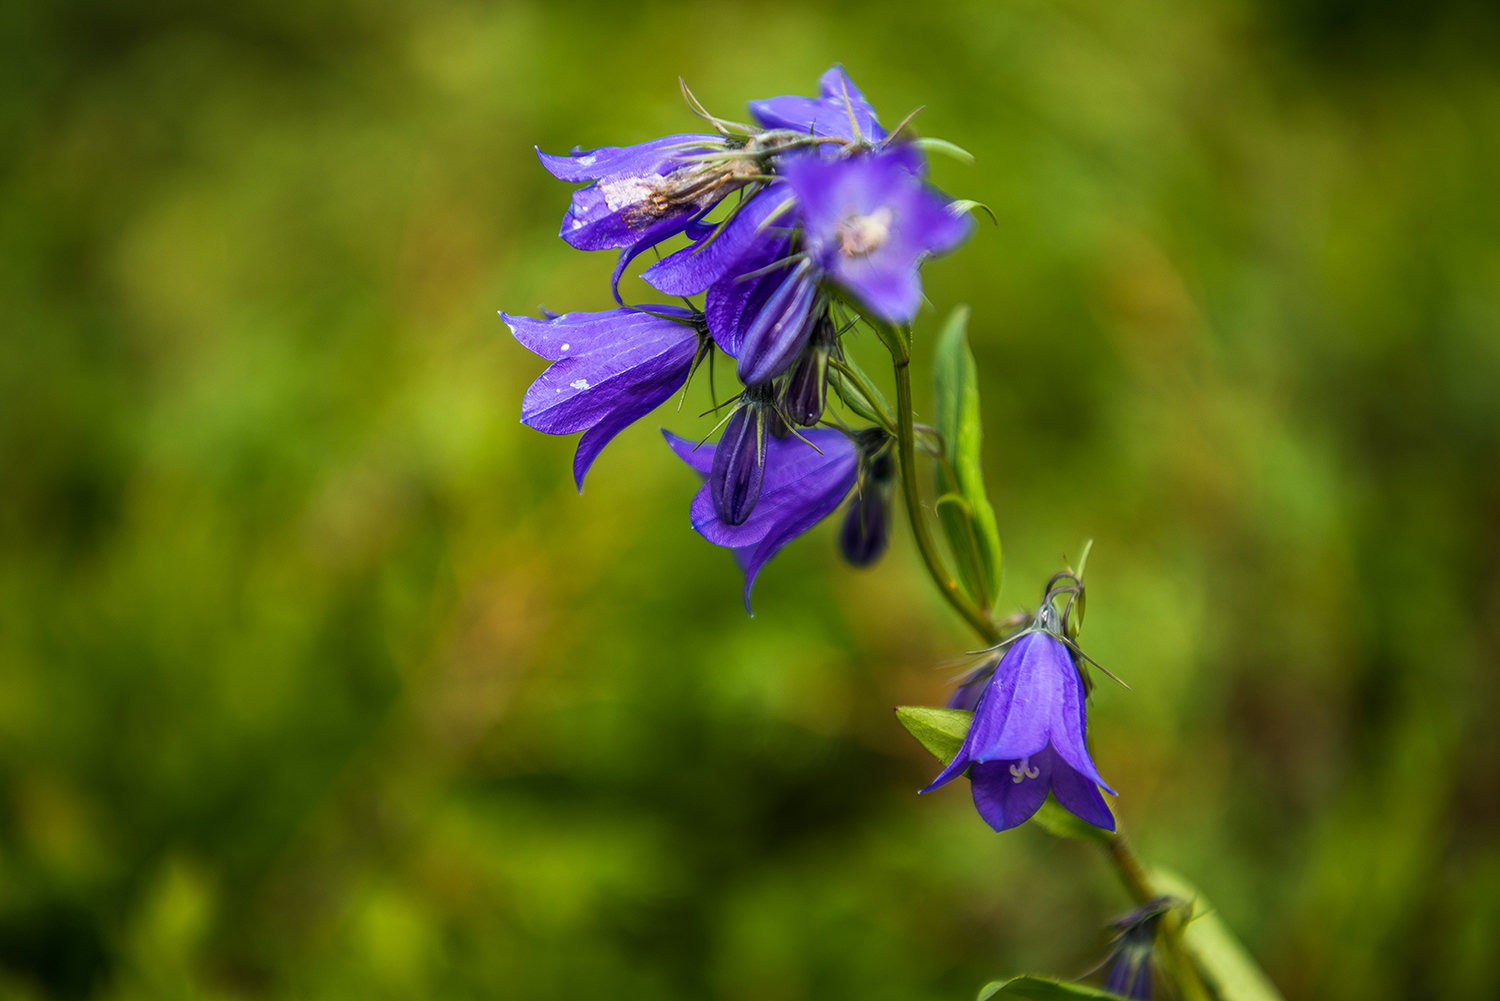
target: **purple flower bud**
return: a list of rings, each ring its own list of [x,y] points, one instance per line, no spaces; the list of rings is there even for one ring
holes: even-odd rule
[[[842,555],[852,566],[863,567],[872,564],[883,554],[888,542],[888,520],[885,500],[878,491],[869,490],[857,492],[850,504],[840,534],[840,547]]]
[[[858,487],[850,503],[840,534],[840,549],[847,562],[858,567],[870,566],[882,555],[888,545],[891,482],[894,468],[889,449],[884,448],[887,436],[877,428],[861,433],[867,440],[861,441],[862,452],[867,456]]]
[[[817,276],[814,267],[804,261],[792,267],[746,329],[738,356],[737,374],[744,385],[754,386],[766,383],[787,369],[807,344],[816,321]]]
[[[815,324],[809,343],[798,360],[787,383],[783,397],[783,409],[791,423],[806,427],[815,426],[821,418],[826,404],[827,374],[829,357],[837,341],[837,330],[830,314],[825,310]]]
[[[747,390],[746,399],[732,415],[715,450],[709,482],[715,511],[726,525],[740,525],[750,516],[760,497],[764,477],[768,435],[771,429],[767,420],[776,416],[767,399],[767,391]]]
[[[976,807],[983,818],[997,831],[1016,827],[1036,813],[1050,790],[1062,806],[1090,824],[1114,831],[1114,820],[1098,789],[1105,785],[1086,747],[1086,700],[1083,682],[1068,650],[1056,635],[1041,629],[1040,625],[1016,638],[1005,653],[974,710],[974,720],[957,756],[923,792],[938,788],[968,770]]]

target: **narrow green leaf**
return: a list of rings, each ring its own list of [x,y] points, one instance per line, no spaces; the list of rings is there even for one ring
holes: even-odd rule
[[[998,225],[998,218],[991,208],[983,203],[968,199],[956,199],[948,204],[949,211],[956,215],[961,215],[966,212],[972,212],[977,209],[984,212],[994,224]]]
[[[1197,966],[1207,987],[1219,1001],[1282,1001],[1281,995],[1221,917],[1195,887],[1177,873],[1162,867],[1152,866],[1149,870],[1149,882],[1158,893],[1173,896],[1192,904],[1193,913],[1183,932],[1182,946]]]
[[[985,593],[987,580],[977,538],[974,530],[972,509],[965,499],[954,493],[947,493],[938,498],[934,505],[956,561],[960,578],[971,593],[976,595]],[[987,607],[990,601],[981,601]]]
[[[884,422],[864,393],[849,379],[834,366],[830,365],[828,369],[829,383],[848,409],[860,418],[883,426]]]
[[[973,718],[973,713],[968,711],[915,706],[903,706],[896,709],[898,720],[928,751],[940,759],[945,766],[956,756],[967,734]]]
[[[977,1001],[988,1001],[992,998],[1019,998],[1028,1001],[1074,1001],[1079,998],[1119,1000],[1119,995],[1086,985],[1030,976],[1024,976],[1005,981],[998,981],[988,984],[979,992]]]
[[[937,138],[927,137],[918,137],[912,143],[927,151],[942,153],[969,166],[973,166],[976,162],[976,158],[972,153],[949,141]]]
[[[958,560],[960,578],[975,600],[988,609],[999,595],[1002,576],[1002,553],[994,513],[985,491],[981,460],[982,438],[977,371],[966,337],[968,308],[960,305],[951,312],[938,337],[935,362],[937,428],[944,439],[947,463],[938,463],[938,495],[957,493],[969,506],[968,531],[955,533],[944,518],[944,528]],[[963,569],[970,534],[978,554],[979,572],[970,576]]]

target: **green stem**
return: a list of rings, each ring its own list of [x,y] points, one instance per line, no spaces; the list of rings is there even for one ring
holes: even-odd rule
[[[902,338],[883,338],[892,351],[897,395],[897,434],[902,484],[910,521],[916,541],[930,576],[945,598],[988,645],[999,641],[999,630],[986,614],[963,593],[958,584],[944,567],[923,512],[915,459],[915,433],[909,365],[910,357]]]

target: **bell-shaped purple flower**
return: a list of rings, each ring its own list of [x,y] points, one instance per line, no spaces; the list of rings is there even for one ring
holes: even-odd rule
[[[923,297],[918,267],[927,257],[954,249],[972,230],[972,218],[952,211],[950,204],[924,181],[924,162],[915,147],[901,145],[841,160],[809,155],[787,158],[781,167],[783,176],[797,198],[804,229],[803,248],[816,268],[861,301],[872,314],[890,323],[908,323],[914,318]]]
[[[821,418],[826,404],[829,359],[838,342],[838,330],[830,313],[825,309],[815,320],[809,342],[792,369],[784,390],[782,408],[788,420],[794,425],[808,427],[816,425]]]
[[[764,476],[758,505],[743,523],[732,526],[719,517],[708,482],[704,484],[691,503],[691,526],[712,543],[732,549],[746,574],[744,601],[749,612],[751,591],[758,572],[786,544],[809,529],[837,508],[855,484],[859,465],[858,447],[843,432],[831,429],[813,429],[799,436],[767,437]],[[698,445],[664,431],[665,439],[682,460],[707,478],[711,473],[718,445]]]
[[[739,186],[743,175],[757,172],[753,161],[732,157],[721,160],[704,160],[700,158],[727,150],[724,137],[708,134],[677,134],[630,147],[604,147],[560,156],[537,152],[542,164],[559,180],[591,183],[575,192],[560,229],[560,236],[573,247],[586,250],[620,249],[658,242],[682,231],[690,221]]]
[[[569,313],[543,319],[500,314],[518,340],[530,350],[553,362],[524,394],[521,422],[547,434],[565,434],[584,431],[574,459],[575,480],[581,492],[585,473],[604,446],[623,429],[667,400],[685,385],[699,351],[706,350],[703,314],[672,305]]]
[[[1014,828],[1035,814],[1051,791],[1062,806],[1090,824],[1113,831],[1114,819],[1098,789],[1106,786],[1089,754],[1086,743],[1086,697],[1083,682],[1067,648],[1055,635],[1038,628],[1015,639],[999,663],[974,711],[973,723],[956,757],[923,792],[937,788],[969,770],[975,805],[982,817],[997,831]]]
[[[787,95],[749,102],[749,110],[758,123],[767,128],[791,130],[803,134],[855,140],[857,130],[860,138],[873,143],[886,137],[874,110],[840,64],[835,64],[820,77],[820,96],[816,98]]]

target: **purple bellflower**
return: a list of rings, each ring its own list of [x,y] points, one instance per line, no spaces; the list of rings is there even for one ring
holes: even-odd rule
[[[956,757],[923,792],[934,790],[968,770],[977,811],[997,832],[1013,828],[1033,816],[1051,791],[1062,806],[1092,825],[1113,831],[1114,819],[1098,790],[1101,785],[1113,794],[1100,776],[1086,746],[1086,692],[1083,680],[1065,643],[1049,629],[1051,606],[1044,605],[1035,626],[1012,641],[975,707],[973,723]]]
[[[708,134],[679,134],[628,147],[604,147],[560,156],[537,152],[542,164],[556,177],[567,182],[591,182],[575,192],[558,234],[573,247],[585,250],[620,249],[622,254],[613,279],[616,287],[626,265],[640,252],[679,233],[694,229],[702,217],[727,195],[751,182],[761,169],[756,157],[746,150],[733,149],[724,136]]]
[[[925,258],[952,250],[969,235],[974,221],[966,214],[956,214],[951,203],[932,189],[924,180],[925,164],[916,147],[900,145],[839,160],[810,155],[786,158],[781,172],[797,199],[803,224],[803,249],[814,269],[848,291],[876,316],[890,323],[910,323],[923,300],[919,268]]]
[[[834,511],[854,487],[860,465],[858,445],[840,430],[816,429],[783,438],[768,437],[765,446],[764,476],[758,503],[744,522],[732,526],[719,516],[708,482],[703,485],[691,503],[691,526],[710,542],[733,550],[746,575],[744,602],[749,612],[752,587],[761,568],[783,547]],[[704,477],[710,477],[719,446],[707,444],[695,448],[693,442],[663,431],[669,445],[680,458]]]
[[[740,403],[725,424],[724,432],[714,449],[708,485],[716,513],[725,524],[735,526],[743,524],[753,512],[761,494],[768,455],[768,438],[785,438],[789,430],[772,403],[772,394],[770,386],[754,386],[746,390]]]
[[[575,480],[581,492],[585,474],[601,450],[624,428],[656,408],[683,387],[709,343],[702,314],[673,305],[562,314],[543,319],[500,313],[518,341],[530,350],[553,362],[529,388],[523,400],[521,422],[547,434],[565,434],[584,431],[574,458]]]
[[[816,98],[787,95],[749,102],[749,110],[756,121],[766,128],[791,130],[803,134],[875,142],[887,137],[874,110],[840,64],[835,64],[820,77],[820,96]]]

